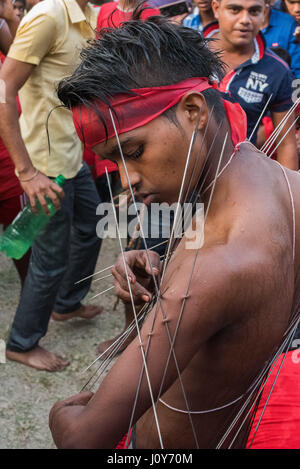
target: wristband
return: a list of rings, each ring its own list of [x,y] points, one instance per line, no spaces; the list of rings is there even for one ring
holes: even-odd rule
[[[19,174],[17,170],[15,168],[15,174],[17,178],[18,178],[20,182],[28,182],[32,180],[34,178],[35,178],[39,171],[38,172],[38,168],[37,170],[36,168],[34,173],[30,178],[26,179],[21,179]]]

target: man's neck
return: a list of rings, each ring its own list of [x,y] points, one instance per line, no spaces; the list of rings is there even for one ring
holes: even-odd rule
[[[201,200],[202,202],[207,203],[210,196],[211,190],[210,188],[214,185],[214,181],[217,175],[230,164],[231,158],[234,152],[233,144],[231,138],[230,125],[226,119],[218,130],[218,137],[215,139],[215,130],[218,125],[216,122],[207,133],[207,149],[206,147],[207,160],[201,170],[201,174],[197,185],[197,189],[200,190]]]
[[[233,44],[233,43],[229,41],[222,35],[221,30],[219,34],[221,49],[224,50],[229,54],[235,55],[236,57],[240,56],[241,57],[247,56],[252,57],[253,54],[255,50],[254,42],[253,40],[243,46]]]
[[[125,0],[119,0],[117,3],[118,9],[125,12],[129,12],[133,11],[135,7],[133,2],[133,4],[132,5],[131,1]]]
[[[223,51],[223,55],[222,60],[227,66],[228,71],[235,68],[251,58],[255,51],[255,45],[253,40],[248,44],[242,47],[241,46],[237,46],[226,40],[226,38],[222,34],[220,30],[219,33],[213,37],[218,40],[215,43],[215,48]]]
[[[82,11],[84,12],[84,11],[86,7],[89,2],[89,0],[76,0]]]

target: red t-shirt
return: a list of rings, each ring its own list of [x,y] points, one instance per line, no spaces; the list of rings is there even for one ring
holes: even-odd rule
[[[94,177],[95,180],[96,178],[106,174],[105,168],[107,168],[108,173],[115,171],[118,171],[118,168],[116,164],[107,159],[103,160],[95,153],[91,150],[85,148],[83,158],[84,160],[88,165],[91,171],[93,177]]]
[[[103,4],[100,8],[97,21],[97,29],[105,28],[109,27],[114,28],[118,28],[122,22],[130,20],[131,12],[126,13],[118,9],[118,2],[108,2],[110,3]],[[153,8],[149,8],[142,10],[141,18],[144,22],[148,18],[152,16],[156,16],[160,15],[160,10]],[[143,6],[147,7],[147,3]]]
[[[0,137],[0,200],[4,200],[15,197],[20,195],[24,192],[14,172],[14,165],[4,144]],[[5,57],[0,51],[0,62],[3,63]],[[18,106],[19,114],[21,113],[21,109],[18,100]]]

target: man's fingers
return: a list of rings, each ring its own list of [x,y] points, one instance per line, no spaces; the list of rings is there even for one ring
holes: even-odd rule
[[[118,278],[123,278],[127,283],[127,278],[126,273],[126,271],[128,275],[131,283],[135,283],[136,278],[133,272],[132,271],[130,266],[127,261],[126,257],[126,253],[125,252],[126,269],[123,260],[123,256],[119,256],[116,263],[115,264],[112,269],[112,272],[115,277],[118,276]]]
[[[49,188],[47,192],[47,196],[52,202],[56,210],[59,210],[61,206],[60,201],[60,199],[58,195],[50,188]]]
[[[145,258],[145,271],[150,275],[154,274],[156,276],[159,274],[160,270],[160,257],[157,253],[152,251],[148,251],[148,256],[146,252],[143,253],[143,254]]]
[[[49,209],[43,193],[38,193],[37,196],[37,198],[44,212],[48,215],[50,214]]]
[[[135,277],[128,266],[128,275],[130,283],[130,289],[131,287],[132,294],[135,300],[137,299],[140,301],[143,296],[145,297],[144,301],[149,301],[152,297],[151,293],[137,281]],[[126,292],[126,300],[130,299],[130,291],[127,278],[123,273],[119,273],[113,266],[112,271],[115,280],[114,284],[117,296],[125,301],[123,297],[118,295],[122,295],[122,292]],[[131,279],[133,275],[134,279]],[[129,294],[129,298],[128,297]]]
[[[131,297],[129,292],[121,288],[119,284],[115,284],[115,293],[118,298],[125,303],[131,303]]]
[[[33,211],[33,213],[37,214],[38,212],[36,204],[36,200],[35,196],[27,193],[27,195],[29,199],[32,211]]]
[[[138,304],[142,302],[147,302],[151,300],[152,296],[150,292],[137,282],[135,282],[135,284],[131,286],[131,291],[133,300],[135,304]],[[130,291],[128,287],[128,283],[124,289],[116,279],[114,283],[115,288],[115,292],[118,298],[119,298],[126,303],[130,303],[131,301],[131,296]]]
[[[152,293],[147,289],[153,275],[158,275],[160,271],[160,258],[158,254],[154,252],[148,252],[148,256],[145,251],[132,251],[124,253],[126,264],[125,268],[123,256],[121,254],[117,260],[111,271],[115,279],[114,283],[116,295],[124,302],[130,302],[131,298],[130,293],[130,289],[132,292],[133,299],[136,304],[152,301]],[[129,278],[130,285],[127,283]]]
[[[30,182],[25,181],[21,182],[23,188],[25,192],[29,198],[32,209],[34,213],[38,213],[37,204],[37,200],[45,213],[49,215],[49,210],[45,196],[48,200],[48,204],[50,200],[57,211],[61,206],[61,199],[63,199],[65,195],[63,189],[42,173],[38,173]]]
[[[50,187],[57,195],[60,199],[63,199],[65,196],[65,194],[63,190],[58,184],[54,183],[52,183]]]

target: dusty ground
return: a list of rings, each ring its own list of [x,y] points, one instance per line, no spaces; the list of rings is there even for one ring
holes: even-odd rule
[[[40,344],[46,348],[70,359],[72,364],[64,371],[59,373],[40,372],[12,361],[0,364],[0,449],[50,449],[54,447],[48,425],[48,414],[53,403],[79,392],[91,375],[91,372],[81,373],[96,357],[96,346],[101,341],[115,336],[123,327],[122,305],[118,306],[116,312],[111,311],[116,298],[112,290],[89,302],[103,305],[105,310],[100,316],[90,321],[75,319],[62,323],[50,321],[48,333]],[[6,340],[17,304],[20,291],[20,287],[18,277],[11,261],[0,253],[0,339]],[[103,243],[96,271],[113,263],[119,251],[118,241],[106,239]],[[113,281],[109,278],[98,282],[94,281],[87,299],[111,286]]]

